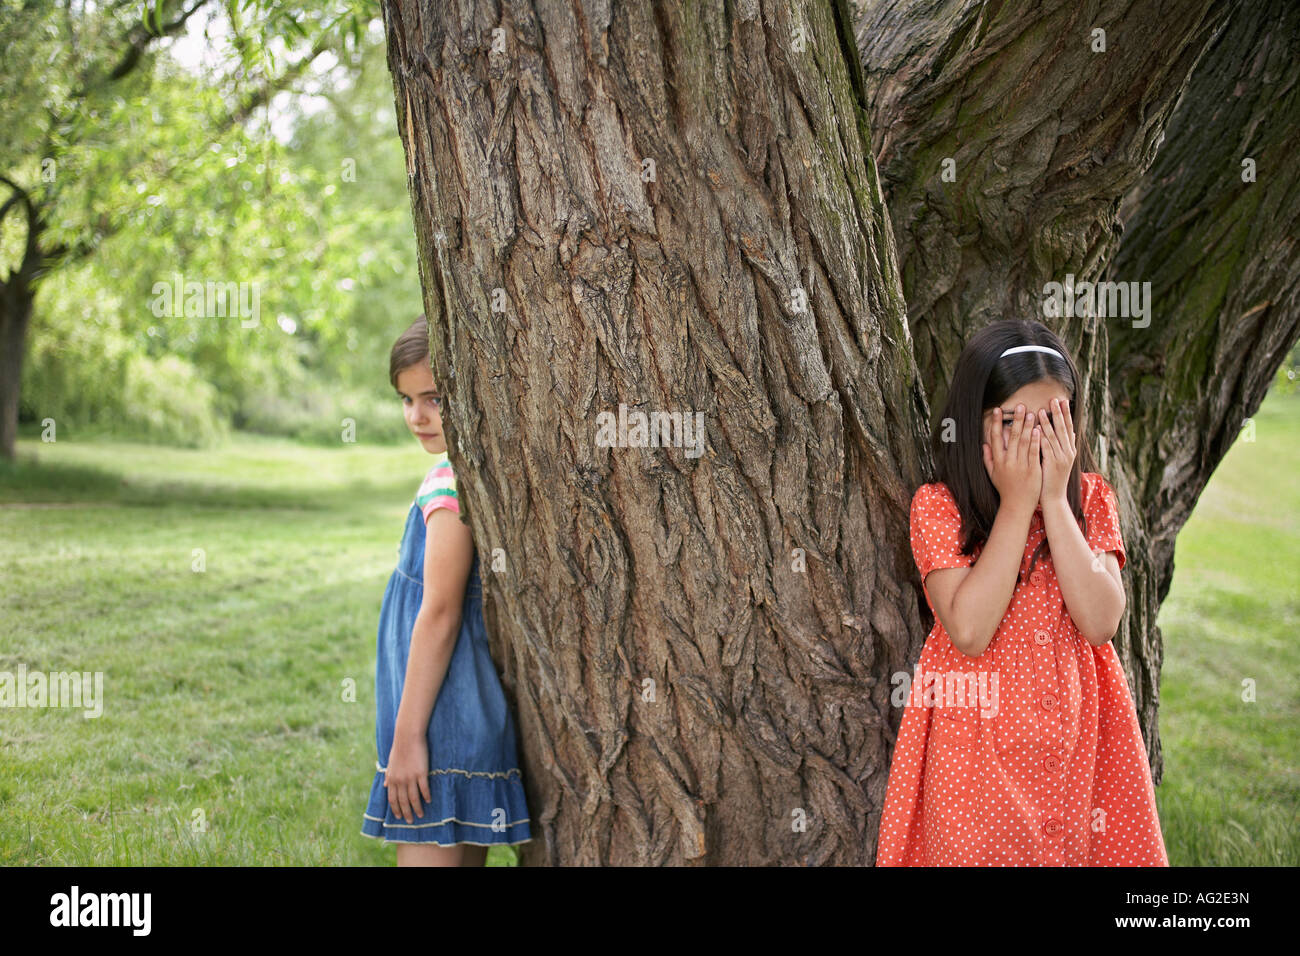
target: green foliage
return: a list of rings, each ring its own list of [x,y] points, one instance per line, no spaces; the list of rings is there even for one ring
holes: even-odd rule
[[[163,353],[152,355],[137,349],[121,328],[121,303],[108,292],[98,302],[78,298],[84,279],[50,287],[48,323],[32,344],[25,377],[24,401],[37,423],[52,419],[61,435],[117,434],[193,447],[213,444],[230,430],[215,387],[202,376],[194,364],[179,355]]]
[[[252,389],[236,414],[235,425],[242,430],[269,435],[279,435],[317,444],[336,445],[342,440],[376,443],[410,441],[410,433],[404,422],[401,403],[389,386],[379,395],[373,390],[321,384],[299,365],[284,366],[277,375],[264,377],[265,390]]]
[[[1300,340],[1292,348],[1289,354],[1276,373],[1272,389],[1283,394],[1293,395],[1300,390]]]
[[[226,422],[215,414],[215,388],[202,379],[193,365],[171,354],[155,359],[145,355],[133,354],[128,358],[123,402],[125,419],[132,424],[128,430],[144,439],[186,446],[210,446],[226,435]]]
[[[0,69],[0,95],[15,104],[16,122],[0,129],[0,171],[23,183],[46,212],[48,241],[84,251],[41,282],[29,342],[20,417],[162,441],[211,440],[233,425],[336,442],[343,417],[354,418],[362,435],[398,437],[388,408],[387,351],[393,339],[422,310],[401,143],[396,128],[382,36],[373,2],[281,3],[261,0],[210,8],[204,63],[177,60],[171,38],[158,41],[129,75],[111,83],[101,82],[120,57],[120,39],[141,13],[119,10],[36,13],[0,0],[0,40],[14,40],[15,58]],[[158,291],[176,282],[238,286],[252,314],[217,308],[164,310]],[[0,231],[0,267],[20,262],[26,230],[12,213]],[[292,90],[247,110],[264,81],[297,70]],[[304,68],[311,46],[334,45]],[[177,16],[178,5],[162,3],[164,22]]]

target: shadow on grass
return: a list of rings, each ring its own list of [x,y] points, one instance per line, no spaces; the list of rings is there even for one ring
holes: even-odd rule
[[[411,481],[408,475],[379,483],[364,479],[333,487],[313,487],[309,495],[297,487],[275,488],[236,485],[193,479],[172,479],[134,474],[129,477],[111,469],[77,464],[43,462],[21,454],[13,461],[0,460],[0,509],[7,505],[117,505],[127,507],[170,507],[237,509],[284,509],[308,511],[345,510],[361,502],[369,504],[377,500],[398,499],[409,492]]]

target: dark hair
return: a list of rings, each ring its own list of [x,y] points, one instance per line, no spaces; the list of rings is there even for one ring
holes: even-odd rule
[[[426,318],[423,314],[396,339],[390,354],[390,382],[395,390],[397,386],[397,380],[401,371],[420,363],[429,364],[428,340],[429,330]]]
[[[1048,379],[1058,381],[1069,395],[1077,452],[1067,486],[1067,499],[1076,518],[1086,523],[1081,501],[1081,471],[1096,471],[1088,443],[1081,438],[1085,433],[1085,410],[1079,398],[1081,380],[1067,348],[1053,331],[1038,321],[1003,320],[982,328],[969,339],[956,364],[944,409],[931,435],[938,480],[946,484],[956,501],[961,517],[961,554],[968,555],[988,540],[1001,498],[983,466],[983,413],[1004,403],[1009,396],[1028,384]],[[1059,356],[1037,350],[1001,356],[1008,348],[1033,344],[1058,350]],[[1029,567],[1030,572],[1048,546],[1046,536],[1035,550]],[[951,427],[955,440],[942,440]]]

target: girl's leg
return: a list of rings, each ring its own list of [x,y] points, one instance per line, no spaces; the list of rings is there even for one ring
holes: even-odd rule
[[[434,844],[399,844],[397,846],[397,867],[422,866],[433,866],[454,867],[463,865],[464,845],[441,846]]]

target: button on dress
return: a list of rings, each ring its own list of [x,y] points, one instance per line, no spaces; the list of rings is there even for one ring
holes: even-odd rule
[[[1066,610],[1049,554],[1042,553],[1030,571],[1033,552],[1046,535],[1040,508],[1034,514],[1012,600],[990,644],[977,659],[957,651],[936,615],[909,688],[891,766],[877,849],[877,865],[1011,865],[1168,866],[1147,755],[1123,669],[1111,642],[1095,648],[1081,636]],[[922,582],[933,569],[971,566],[979,556],[960,554],[960,512],[947,485],[937,482],[920,487],[911,505],[911,545]],[[1100,474],[1085,472],[1081,477],[1086,539],[1094,554],[1114,550],[1121,569],[1126,564],[1114,491]]]
[[[445,452],[437,456],[408,513],[397,564],[389,580],[382,603],[377,637],[376,698],[376,766],[361,832],[389,843],[415,843],[492,845],[522,843],[530,839],[529,820],[517,757],[515,724],[490,655],[482,613],[482,594],[478,558],[475,554],[466,586],[459,633],[428,726],[430,802],[421,798],[423,814],[409,823],[395,814],[389,803],[384,770],[393,742],[396,719],[404,683],[412,629],[423,599],[426,520],[438,507],[460,512],[454,476]]]

